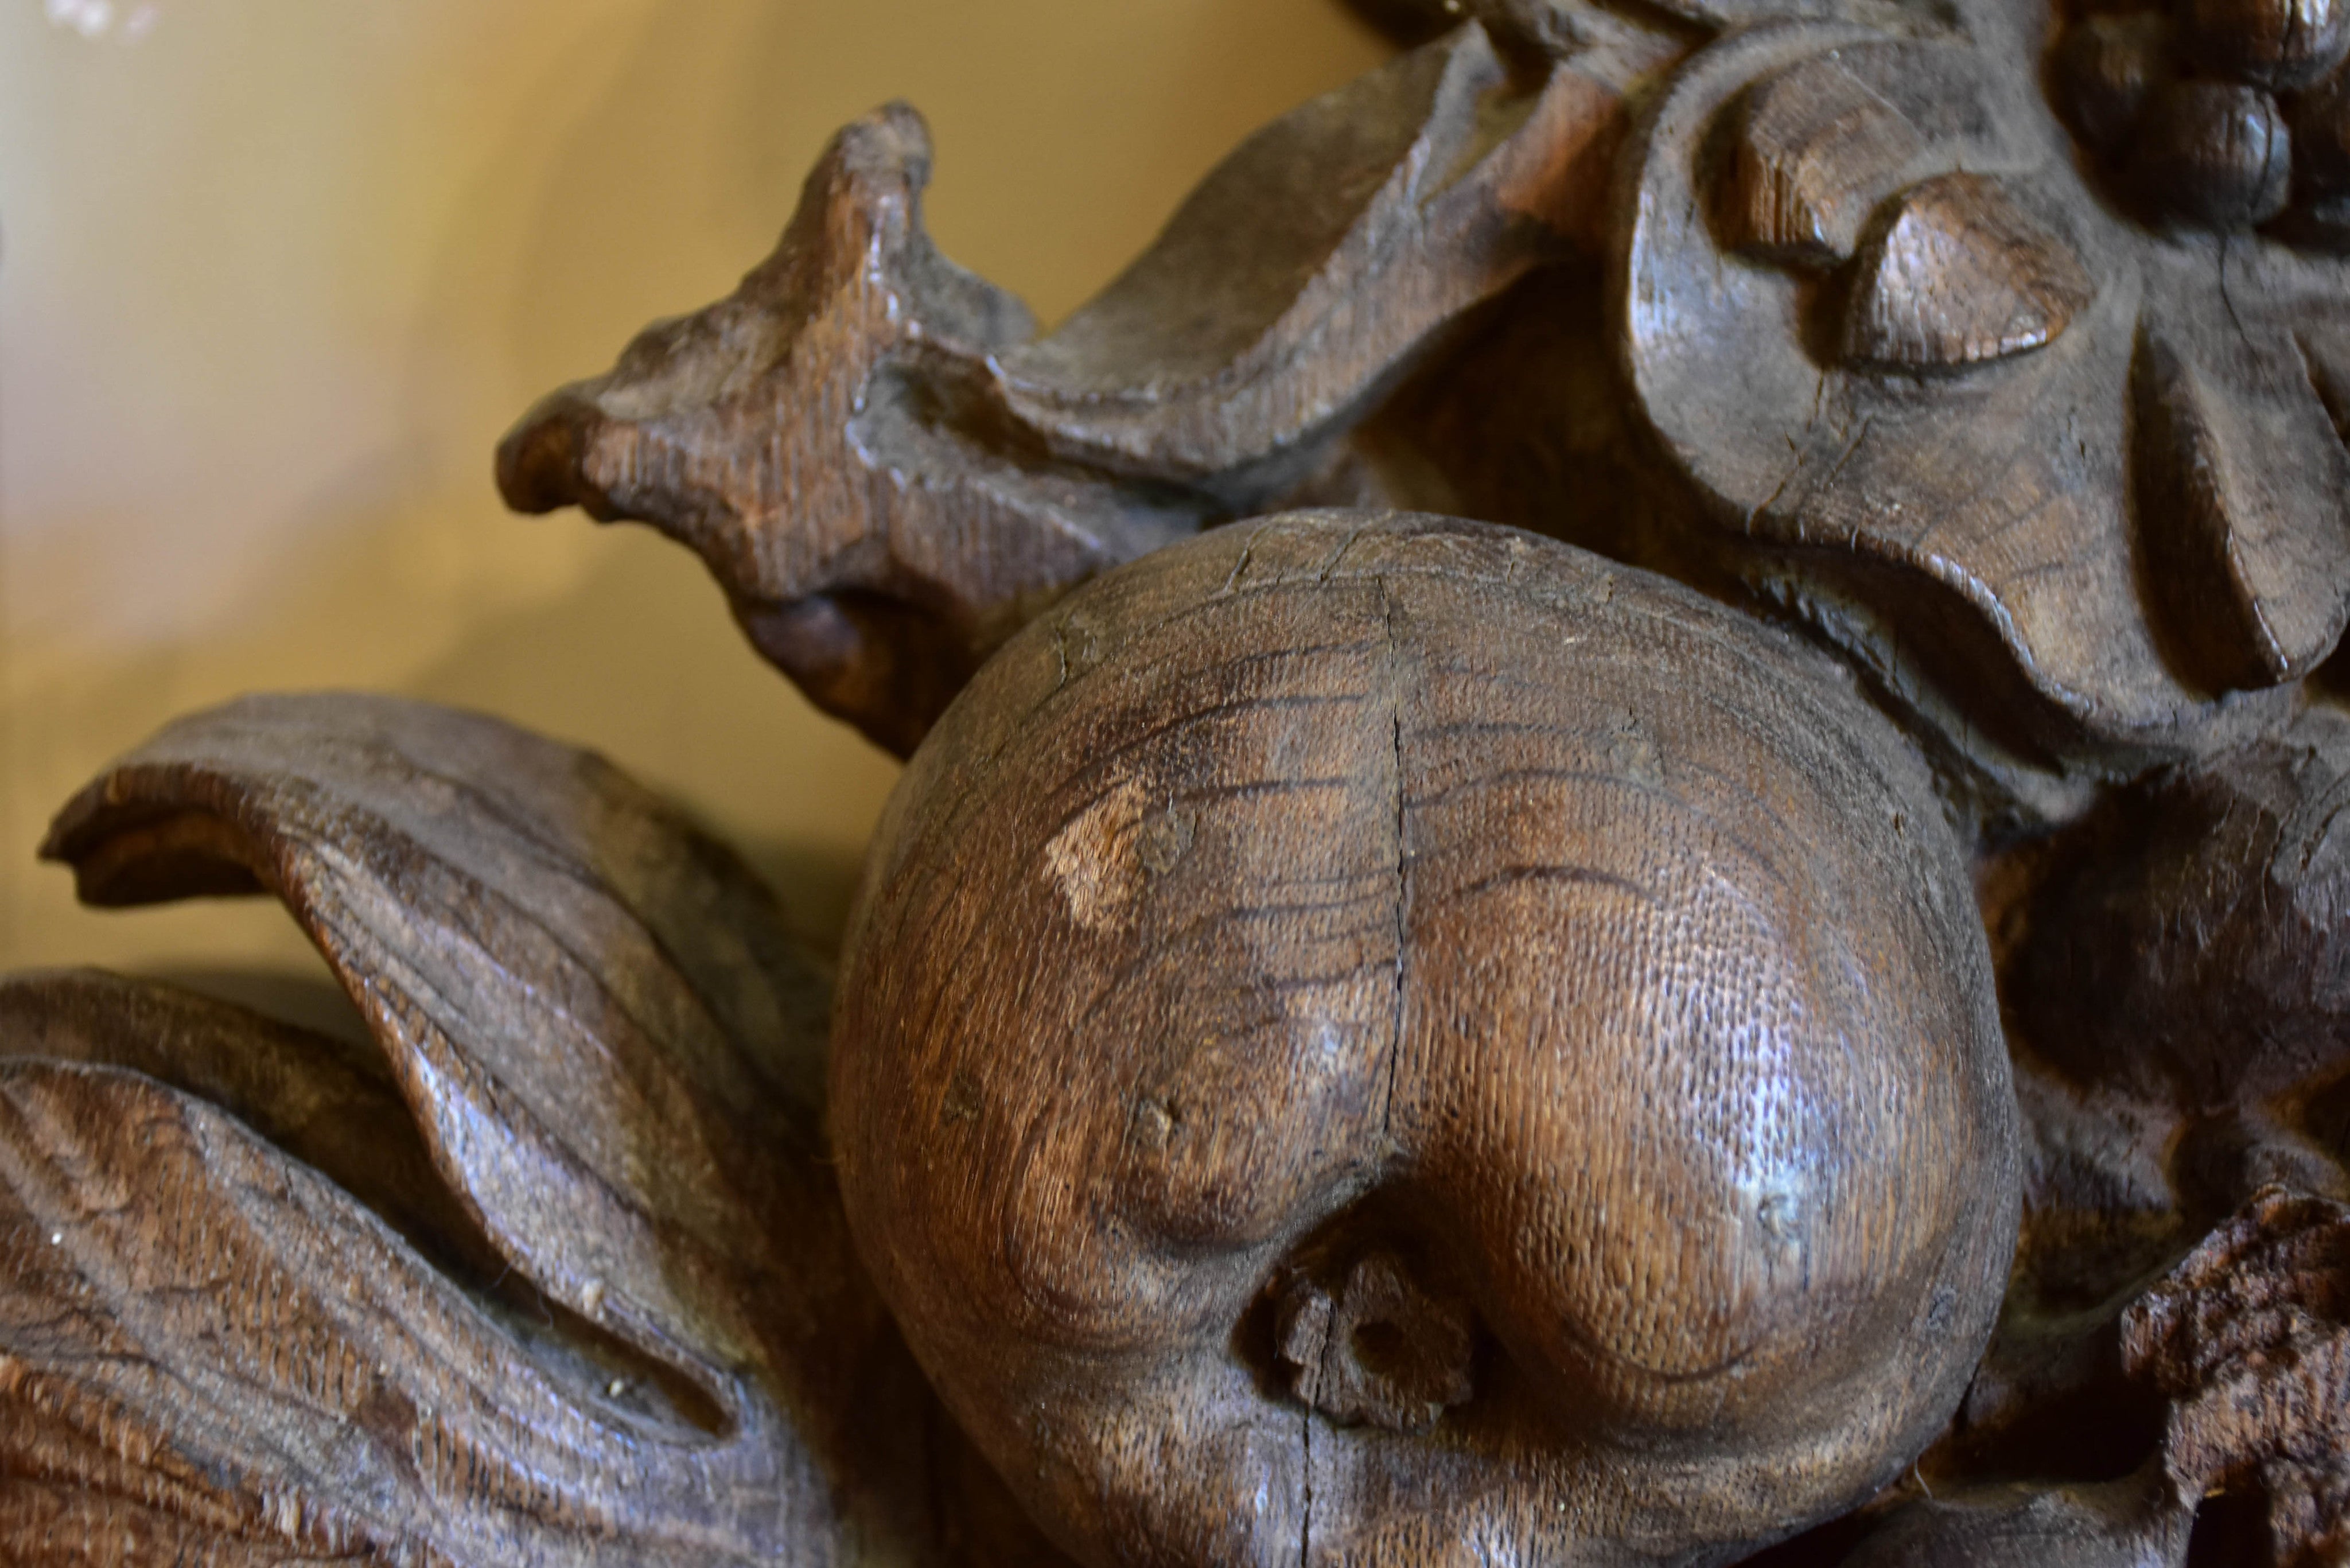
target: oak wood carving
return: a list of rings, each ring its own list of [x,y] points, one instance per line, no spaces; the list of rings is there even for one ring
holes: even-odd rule
[[[882,826],[844,961],[834,1073],[835,1136],[847,1208],[876,1278],[948,1403],[1053,1534],[1082,1560],[1227,1563],[1720,1560],[1863,1500],[1902,1470],[1952,1409],[1999,1303],[2015,1225],[2015,1117],[1981,929],[1922,768],[1827,663],[1674,586],[1520,534],[1442,520],[1327,512],[1237,525],[1132,565],[1075,595],[998,654],[917,758]]]
[[[2350,10],[2329,0],[1361,0],[1402,53],[1245,142],[1102,295],[1050,332],[925,236],[928,132],[903,105],[844,128],[820,157],[777,248],[726,300],[660,325],[525,415],[496,454],[511,504],[649,522],[702,556],[753,644],[818,704],[910,761],[872,848],[837,985],[733,854],[601,760],[482,717],[360,694],[253,697],[174,723],[65,805],[44,847],[94,904],[268,893],[317,943],[359,1015],[343,1040],[149,981],[71,971],[0,977],[0,1561],[35,1564],[2328,1564],[2350,1562]]]
[[[73,865],[84,898],[108,905],[267,888],[303,923],[365,1014],[377,1048],[364,1053],[163,988],[92,976],[25,976],[0,987],[0,1246],[10,1287],[0,1320],[1,1553],[11,1561],[342,1560],[501,1563],[953,1560],[964,1521],[937,1514],[961,1474],[926,1394],[847,1250],[816,1126],[827,977],[788,938],[775,903],[734,858],[599,760],[475,717],[377,698],[255,698],[183,721],[109,771],[61,814],[45,852]]]

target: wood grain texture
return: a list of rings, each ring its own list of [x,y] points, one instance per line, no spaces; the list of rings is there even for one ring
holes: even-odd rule
[[[2118,15],[2106,13],[2085,16],[2066,29],[2054,52],[2051,67],[2056,107],[2093,155],[2112,159],[2125,155],[2154,88],[2175,76],[2173,26],[2170,16],[2159,10]]]
[[[36,971],[0,976],[0,1040],[7,1055],[139,1074],[220,1110],[359,1199],[380,1219],[444,1269],[480,1282],[506,1271],[504,1262],[438,1170],[380,1054],[172,987],[91,971]]]
[[[2130,1371],[2155,1383],[2172,1403],[2162,1451],[2168,1480],[2185,1497],[2231,1493],[2250,1505],[2255,1543],[2280,1568],[2315,1568],[2350,1557],[2350,1449],[2341,1439],[2350,1424],[2350,1205],[2272,1185],[2214,1231],[2159,1283],[2132,1305],[2123,1323],[2123,1355]]]
[[[1853,255],[1864,221],[1923,149],[1923,139],[1909,119],[1835,55],[1810,59],[1758,85],[1748,94],[1728,168],[1718,186],[1721,224],[1732,250],[1793,266],[1833,266]]]
[[[1502,36],[1542,45],[1556,39],[1577,40],[1607,14],[1588,0],[1346,0],[1354,9],[1401,43],[1419,43],[1473,17]],[[1899,31],[1922,33],[1947,30],[1950,13],[1933,0],[1649,0],[1638,6],[1623,8],[1646,25],[1671,28],[1700,38],[1742,26],[1783,20],[1869,20]]]
[[[265,888],[302,922],[369,1023],[378,1059],[152,988],[69,975],[0,986],[0,1214],[5,1555],[13,1563],[142,1562],[166,1548],[246,1563],[344,1560],[488,1564],[1024,1561],[1044,1556],[944,1425],[848,1249],[819,1135],[827,979],[790,938],[774,899],[732,856],[600,760],[475,716],[381,698],[252,698],[179,722],[110,769],[60,814],[46,852],[73,864],[85,898],[111,905]]]
[[[2229,122],[2207,135],[2160,105],[2175,88],[2168,26],[2158,18],[2079,20],[2056,38],[2047,85],[2092,148],[2084,159],[2042,105],[2036,64],[2050,19],[2032,0],[1969,0],[1964,36],[1787,22],[1729,34],[1691,57],[1640,121],[1618,222],[1613,328],[1641,412],[1700,503],[1688,519],[1731,576],[1815,626],[1911,711],[1961,790],[1980,795],[1994,817],[2057,822],[2086,806],[2097,783],[2273,731],[2294,711],[2290,688],[2337,645],[2350,600],[2338,554],[2350,546],[2350,462],[2318,344],[2343,334],[2350,284],[2340,259],[2277,233],[2230,237],[2123,200],[2121,165],[2144,166],[2174,202],[2198,200],[2238,151],[2236,224],[2273,216],[2284,143]],[[1821,117],[1815,155],[1791,147],[1783,160],[1878,171],[1855,186],[1876,203],[1854,260],[1839,267],[1762,265],[1703,214],[1742,180],[1738,128],[1787,83],[1831,71],[1896,112]],[[2192,88],[2243,108],[2266,89],[2206,80]]]
[[[2046,346],[2096,296],[2095,287],[2072,248],[2023,209],[1997,180],[1962,171],[1922,181],[1901,194],[1886,225],[1861,256],[1843,338],[1846,356],[1857,363],[1895,369],[1960,368]]]
[[[981,1564],[1719,1563],[2320,1564],[2350,1556],[2350,15],[2327,0],[1364,0],[1418,48],[1263,130],[1208,178],[1136,265],[1050,336],[922,234],[927,131],[894,106],[837,136],[775,252],[727,300],[641,335],[611,373],[543,401],[499,451],[509,501],[650,521],[702,555],[762,653],[910,764],[872,849],[826,1061],[827,985],[737,860],[598,760],[478,718],[373,698],[254,698],[172,726],[68,805],[47,845],[98,904],[268,891],[313,937],[373,1033],[358,1049],[156,985],[68,972],[0,980],[0,1557],[11,1562]]]
[[[2152,1474],[2106,1482],[2052,1485],[1991,1484],[1916,1499],[1892,1512],[1854,1552],[1841,1560],[1842,1568],[2180,1568],[2188,1561],[2193,1506],[2161,1478]]]
[[[2168,1103],[2054,1075],[2028,1049],[2017,1064],[2026,1130],[2024,1237],[1999,1328],[1950,1432],[1901,1484],[1787,1563],[2057,1564],[2069,1568],[2272,1564],[2304,1568],[2341,1561],[2350,1457],[2341,1439],[2350,1386],[2349,1251],[2345,1251],[2350,1147],[2338,1110],[2343,1061],[2279,1097],[2247,1097],[2182,1113]]]
[[[2190,0],[2181,7],[2182,48],[2202,71],[2237,78],[2262,88],[2285,89],[2306,86],[2329,75],[2350,52],[2350,10],[2332,0]]]
[[[2262,231],[2268,240],[2312,253],[2340,254],[2350,243],[2350,213],[2344,211],[2337,109],[2345,55],[2350,55],[2350,12],[2328,0],[2190,0],[2170,6],[2138,6],[2126,0],[2116,6],[2056,6],[2064,19],[2049,63],[2053,95],[2105,197],[2160,231]]]
[[[1676,41],[1614,24],[1568,62],[1513,75],[1482,29],[1470,26],[1271,124],[1211,173],[1132,268],[1040,341],[1024,306],[941,257],[920,226],[930,147],[919,117],[897,105],[842,131],[818,165],[777,251],[726,301],[641,335],[609,375],[558,391],[525,416],[500,448],[499,481],[509,504],[526,512],[577,504],[598,517],[649,521],[704,556],[755,646],[818,702],[902,755],[993,648],[1072,585],[1212,522],[1251,510],[1295,482],[1432,338],[1581,233],[1596,243],[1625,90],[1677,55]]]
[[[2015,1222],[2013,1110],[1977,916],[1920,766],[1824,660],[1683,589],[1527,535],[1439,519],[1322,512],[1223,528],[1091,584],[1007,645],[926,741],[887,811],[852,927],[836,1026],[834,1109],[843,1192],[864,1256],[947,1402],[1049,1532],[1087,1563],[1721,1562],[1861,1500],[1907,1465],[1955,1404],[1998,1303]]]
[[[2145,781],[2063,834],[2016,844],[1987,862],[1979,883],[2002,978],[2023,1132],[2023,1226],[2000,1324],[1951,1427],[1908,1479],[1791,1563],[2045,1562],[2095,1568],[2145,1564],[2309,1564],[2337,1562],[2350,1450],[2343,1444],[2350,1175],[2350,1047],[2325,1023],[2333,824],[2343,791],[2336,753],[2350,719],[2321,705],[2277,741]]]
[[[2142,326],[2131,379],[2135,491],[2151,525],[2145,530],[2152,579],[2147,599],[2168,632],[2175,663],[2215,689],[2257,689],[2302,679],[2334,649],[2350,618],[2350,457],[2325,401],[2312,393],[2323,375],[2296,341],[2305,374],[2298,385],[2278,385],[2261,361],[2246,367],[2241,354],[2198,352],[2190,340],[2156,322]],[[2295,462],[2274,461],[2280,452],[2298,453]]]
[[[2285,100],[2292,135],[2295,178],[2319,206],[2330,208],[2350,193],[2350,66],[2339,67],[2320,82]]]

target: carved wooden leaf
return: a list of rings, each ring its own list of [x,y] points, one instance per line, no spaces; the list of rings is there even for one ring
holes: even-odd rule
[[[380,1054],[173,987],[90,971],[57,971],[0,976],[0,1054],[138,1073],[223,1110],[361,1200],[396,1231],[447,1266],[486,1281],[506,1266],[438,1170]]]
[[[8,1375],[27,1389],[0,1474],[46,1477],[17,1517],[51,1544],[113,1518],[118,1501],[161,1542],[209,1530],[271,1563],[308,1555],[474,1563],[936,1561],[951,1552],[967,1492],[991,1489],[941,1420],[848,1250],[818,1137],[826,981],[792,941],[775,902],[734,857],[600,760],[479,717],[385,698],[254,697],[179,722],[111,768],[60,814],[44,853],[73,864],[85,898],[109,905],[266,888],[301,921],[366,1017],[385,1061],[376,1067],[218,1009],[82,978],[0,991],[8,1124],[0,1132],[11,1283],[0,1289]],[[177,1490],[144,1484],[161,1455],[197,1478]],[[450,1199],[396,1202],[428,1168]]]
[[[714,1433],[546,1333],[457,1288],[355,1199],[222,1112],[130,1071],[15,1059],[0,1064],[0,1555],[16,1563],[338,1561],[488,1563],[761,1562],[831,1522],[824,1479],[790,1443],[770,1409],[743,1406]],[[828,1543],[811,1543],[797,1561],[835,1561]]]
[[[1231,156],[1122,278],[1041,343],[1020,303],[941,258],[920,226],[930,147],[919,117],[899,105],[849,126],[825,152],[777,251],[724,302],[645,332],[608,375],[560,390],[526,415],[500,448],[499,479],[509,504],[526,512],[577,504],[598,517],[649,521],[704,556],[755,646],[823,706],[903,755],[986,654],[1069,586],[1284,489],[1431,337],[1555,252],[1564,232],[1596,225],[1625,86],[1669,59],[1679,45],[1619,26],[1532,91],[1515,87],[1482,30],[1470,26],[1274,123]]]
[[[2132,378],[2136,471],[2157,581],[2152,597],[2190,672],[2220,690],[2258,689],[2304,677],[2334,649],[2350,617],[2350,458],[2324,401],[2314,391],[2307,348],[2293,340],[2291,323],[2254,323],[2211,345],[2179,331],[2178,324],[2149,319],[2141,326]],[[2243,351],[2257,335],[2266,351],[2256,358]]]
[[[313,937],[383,1042],[448,1181],[466,1194],[495,1244],[556,1298],[660,1352],[692,1345],[705,1366],[742,1356],[759,1338],[731,1288],[737,1270],[782,1264],[744,1237],[763,1238],[811,1192],[785,1153],[815,1154],[823,991],[764,892],[741,866],[606,763],[483,718],[378,697],[252,697],[176,722],[112,768],[61,812],[42,853],[73,866],[81,897],[95,905],[140,905],[245,882],[276,892]]]
[[[1678,47],[1618,26],[1527,93],[1513,88],[1483,29],[1472,26],[1284,117],[1245,142],[1191,195],[1153,244],[1128,270],[1049,337],[1001,356],[1004,403],[1057,452],[1118,471],[1198,482],[1249,501],[1271,493],[1263,475],[1360,406],[1430,336],[1558,251],[1562,234],[1596,240],[1626,85],[1672,60]]]
[[[1905,370],[1962,366],[2043,347],[2095,299],[2095,287],[2069,245],[2019,206],[1997,180],[1962,171],[1933,177],[1903,192],[1890,223],[1867,247],[1845,326],[1844,352],[1856,362]]]

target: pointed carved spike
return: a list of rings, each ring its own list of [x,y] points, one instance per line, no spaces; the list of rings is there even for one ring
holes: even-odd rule
[[[1833,54],[1805,60],[1755,87],[1748,99],[1728,169],[1717,192],[1720,223],[1730,247],[1747,255],[1784,265],[1832,266],[1852,254],[1867,213],[1897,186],[1904,169],[1924,146],[1920,133],[1898,109],[1849,71]]]
[[[890,108],[840,132],[818,165],[777,251],[727,301],[643,333],[609,375],[561,390],[526,416],[500,447],[499,481],[510,504],[530,512],[577,504],[597,517],[648,521],[702,555],[754,645],[821,705],[903,755],[1001,640],[1079,581],[1267,499],[1299,480],[1430,339],[1581,235],[1595,245],[1625,93],[1685,52],[1689,43],[1593,15],[1594,39],[1531,92],[1518,89],[1481,28],[1470,26],[1269,126],[1205,182],[1144,258],[1049,339],[1034,344],[1020,304],[944,260],[921,232],[918,201],[928,172],[928,137],[910,109]]]
[[[2150,605],[2163,618],[2189,676],[2220,690],[2258,689],[2301,678],[2332,651],[2350,617],[2350,457],[2293,342],[2279,340],[2256,385],[2199,363],[2179,342],[2151,324],[2143,327],[2132,372],[2137,513],[2150,566]]]
[[[1905,192],[1891,223],[1866,248],[1846,320],[1845,355],[1856,363],[1905,369],[1962,366],[2036,348],[2053,340],[2095,298],[2095,287],[2071,246],[2023,210],[1997,180],[1959,171],[1936,177]]]
[[[499,447],[498,481],[509,505],[529,513],[577,504],[597,518],[646,521],[702,555],[759,649],[826,708],[903,755],[996,642],[1074,582],[1195,528],[1216,513],[1207,500],[1072,474],[965,429],[984,404],[985,360],[1032,331],[1024,306],[940,256],[920,227],[920,195],[929,174],[929,136],[913,110],[895,105],[842,130],[818,161],[776,252],[718,305],[643,332],[608,375],[562,389],[528,412]]]

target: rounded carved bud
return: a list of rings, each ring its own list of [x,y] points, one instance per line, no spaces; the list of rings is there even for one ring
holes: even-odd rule
[[[2342,0],[2183,0],[2180,21],[2182,51],[2203,70],[2267,88],[2284,90],[2317,80],[2334,68],[2350,50],[2350,6]]]
[[[2057,48],[2053,68],[2059,107],[2069,125],[2083,141],[2105,155],[2116,154],[2127,146],[2150,91],[2173,74],[2169,58],[2171,23],[2158,12],[2089,16],[2067,29]]]
[[[859,1246],[912,1345],[960,1420],[1063,1546],[1097,1565],[1724,1560],[1871,1496],[1948,1420],[1998,1311],[2018,1220],[2016,1110],[1970,883],[1916,756],[1820,655],[1672,584],[1515,531],[1425,517],[1323,512],[1222,528],[1098,578],[1018,635],[980,673],[914,756],[879,830],[843,961],[831,1101],[841,1186]]]
[[[2270,220],[2282,211],[2290,192],[2291,136],[2274,99],[2260,88],[2199,80],[2164,82],[2150,92],[2141,117],[2132,165],[2137,187],[2148,201],[2173,216],[2199,226],[2220,229],[2250,227]]]

